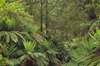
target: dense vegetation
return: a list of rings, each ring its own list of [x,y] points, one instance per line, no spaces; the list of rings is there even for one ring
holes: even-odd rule
[[[100,66],[100,40],[100,0],[0,0],[0,66]]]

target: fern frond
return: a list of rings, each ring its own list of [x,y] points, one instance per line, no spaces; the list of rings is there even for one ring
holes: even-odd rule
[[[33,53],[33,54],[36,58],[41,57],[46,58],[45,54],[41,53]]]
[[[10,36],[8,32],[4,33],[6,34],[6,42],[9,43],[10,41]]]
[[[94,39],[94,35],[93,37],[89,32],[89,34],[92,38],[93,39],[97,42],[99,41],[95,38]]]
[[[32,37],[26,32],[20,32],[20,34],[25,35],[28,39],[32,40]]]
[[[55,55],[60,53],[57,52],[57,49],[50,49],[46,51],[48,52],[47,53],[51,54],[55,56]]]
[[[2,44],[1,48],[2,47],[4,55],[7,56],[8,54],[8,49],[4,46]]]
[[[50,42],[46,40],[45,39],[42,43],[43,49],[46,50],[50,48],[51,42]]]
[[[96,29],[96,33],[98,34],[97,38],[98,36],[98,40],[100,40],[100,31],[98,27]]]
[[[93,62],[99,59],[100,56],[96,55],[95,56],[93,59],[91,59],[88,61],[87,62],[84,66],[88,66]]]
[[[34,49],[36,45],[34,41],[33,43],[30,41],[23,41],[23,44],[26,50],[27,51],[32,52]]]
[[[21,62],[27,57],[27,54],[22,55],[20,58],[17,59]]]
[[[35,41],[41,45],[42,45],[43,39],[40,35],[36,34],[35,34],[32,36]]]
[[[9,50],[3,45],[1,45],[1,46],[3,50],[4,55],[8,57],[11,55],[9,54],[11,54],[18,48],[16,47],[14,48],[15,45],[11,46]]]
[[[17,59],[10,59],[6,62],[12,63],[8,65],[12,65],[10,66],[20,64],[22,63]]]
[[[37,61],[36,65],[39,66],[48,66],[49,64],[47,59],[42,57],[40,57],[36,59],[36,63]]]
[[[95,66],[100,66],[100,63],[99,63]]]
[[[0,34],[0,41],[2,37],[5,33],[5,31],[1,31]]]
[[[18,41],[18,37],[13,33],[9,33],[11,37],[11,38],[16,44]]]
[[[99,62],[100,64],[100,59],[99,59],[95,61],[90,64],[89,66],[94,66],[98,64]]]
[[[53,63],[58,64],[59,60],[55,57],[51,58],[53,57],[50,57],[50,61]]]
[[[11,31],[20,37],[21,39],[25,41],[25,40],[24,36],[19,33],[21,32],[15,31]]]
[[[97,54],[93,54],[88,56],[87,56],[77,60],[78,62],[79,60],[79,63],[88,59],[96,55]]]
[[[9,58],[10,54],[11,54],[18,48],[16,47],[14,48],[15,45],[11,46],[8,53],[9,53],[8,56]]]

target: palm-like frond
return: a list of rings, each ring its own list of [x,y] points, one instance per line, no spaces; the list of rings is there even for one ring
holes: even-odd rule
[[[12,16],[11,20],[10,17],[6,16],[5,15],[5,20],[4,21],[6,22],[3,22],[3,27],[4,25],[7,30],[11,30],[15,24],[15,20]]]
[[[87,57],[93,57],[94,58],[90,58],[85,65],[86,66],[90,66],[88,65],[93,64],[93,62],[97,61],[97,59],[98,61],[100,56],[95,54],[96,55],[91,55]],[[89,58],[87,58],[87,59],[88,59]]]
[[[18,41],[18,36],[17,38],[16,34],[12,33],[9,33],[11,38],[11,40],[13,40],[16,44]]]
[[[22,55],[19,59],[18,57],[18,59],[21,63],[25,58],[26,60],[27,54]]]
[[[38,26],[34,25],[34,26],[31,24],[27,23],[25,26],[26,33],[27,32],[31,34],[34,33],[39,29]]]
[[[11,40],[15,42],[16,44],[18,41],[18,37],[22,39],[23,40],[25,40],[24,36],[19,32],[17,31],[9,31],[11,32],[7,31],[1,31],[0,34],[0,40],[2,38],[6,40],[6,41],[8,44]]]
[[[42,41],[43,50],[44,49],[46,50],[50,48],[51,42],[50,42],[46,40]]]
[[[18,36],[23,40],[25,40],[24,36],[20,33],[22,32],[15,31],[11,31],[14,33]]]
[[[10,66],[14,66],[20,64],[22,63],[17,59],[8,59],[7,62],[9,64],[6,64]]]
[[[25,54],[19,58],[20,63],[21,62],[26,59],[27,60],[31,60],[33,63],[33,65],[40,66],[46,66],[44,65],[48,66],[49,62],[48,64],[48,59],[46,57],[44,53],[40,53],[36,52],[32,53],[33,52],[25,52],[28,54]]]
[[[57,53],[58,55],[57,49],[51,49],[47,50],[47,52],[48,53],[55,56]]]
[[[9,50],[3,45],[1,45],[1,46],[3,50],[4,55],[9,58],[9,56],[18,48],[16,47],[14,48],[15,45],[11,46],[9,49]]]
[[[34,49],[36,45],[34,41],[33,43],[30,41],[23,41],[23,45],[24,45],[26,51],[32,52]]]

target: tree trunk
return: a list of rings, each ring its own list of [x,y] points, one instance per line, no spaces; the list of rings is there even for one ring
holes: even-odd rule
[[[41,1],[41,24],[40,31],[43,32],[43,27],[42,26],[43,20],[42,9],[43,5],[42,0]]]
[[[48,0],[46,0],[46,33],[48,33],[48,24],[49,26],[48,17]]]

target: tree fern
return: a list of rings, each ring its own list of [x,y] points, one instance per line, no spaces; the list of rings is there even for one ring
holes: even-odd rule
[[[11,46],[9,50],[3,45],[0,47],[2,47],[4,55],[9,58],[9,57],[11,54],[12,53],[18,48],[16,47],[14,48],[15,45]]]
[[[9,33],[6,33],[6,42],[9,43],[10,41],[10,37]]]
[[[58,55],[57,49],[53,49],[55,48],[47,50],[47,53],[51,54],[55,56],[57,53]]]
[[[19,59],[18,57],[18,59],[21,63],[25,58],[26,60],[27,54],[22,55]]]
[[[95,61],[90,64],[89,66],[96,66],[99,62],[100,64],[100,59],[99,59]]]
[[[86,66],[88,66],[92,63],[99,59],[100,56],[95,54],[94,57],[92,56],[91,55],[88,57],[92,57],[94,58],[89,59],[85,65]]]
[[[33,65],[40,66],[46,66],[44,65],[48,66],[48,60],[45,55],[44,53],[34,52],[25,52],[27,53],[23,55],[19,58],[19,62],[20,60],[21,62],[26,59],[27,60],[29,60],[33,62]]]
[[[24,25],[26,32],[30,33],[31,34],[35,33],[38,29],[39,29],[37,25],[33,25],[35,26],[31,25],[33,24],[27,23],[28,24]]]
[[[5,33],[5,31],[1,31],[0,34],[0,41],[2,37]]]
[[[44,40],[42,43],[43,49],[47,50],[48,49],[49,49],[51,44],[50,41]]]
[[[14,33],[10,33],[11,39],[12,40],[16,43],[18,42],[18,38]]]
[[[23,40],[25,40],[24,36],[20,34],[22,32],[16,31],[11,31],[14,33],[18,36]]]
[[[34,49],[36,45],[34,41],[33,43],[30,41],[23,41],[23,45],[24,45],[26,51],[32,52]]]

